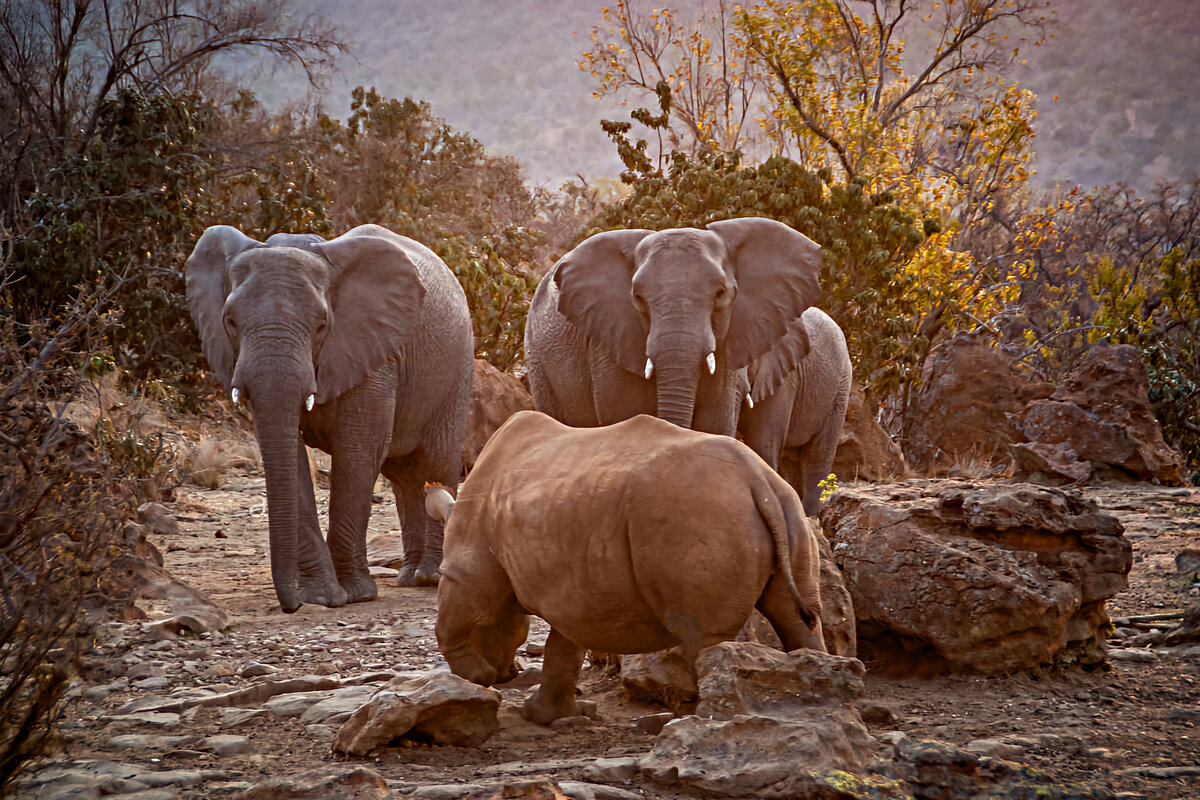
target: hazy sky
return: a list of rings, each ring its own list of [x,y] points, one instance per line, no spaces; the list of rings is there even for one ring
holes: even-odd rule
[[[575,65],[593,27],[601,22],[605,0],[362,0],[349,4],[329,0],[297,0],[313,10],[330,15],[356,47],[325,93],[326,112],[345,117],[351,88],[362,83],[390,97],[411,96],[429,101],[435,113],[481,140],[491,150],[519,157],[532,181],[555,186],[574,175],[614,175],[621,169],[613,147],[598,125],[601,118],[629,118],[614,100],[593,100],[591,78]],[[1122,180],[1147,187],[1158,176],[1176,177],[1195,171],[1200,162],[1200,137],[1192,131],[1200,122],[1200,93],[1195,88],[1200,69],[1200,0],[1054,0],[1061,24],[1045,47],[1027,51],[1030,65],[1021,82],[1038,93],[1037,168],[1043,180],[1094,183]],[[276,78],[260,81],[256,88],[269,106],[304,92],[301,80]],[[683,0],[672,5],[695,9],[702,0]],[[659,3],[635,0],[636,7],[651,8]]]

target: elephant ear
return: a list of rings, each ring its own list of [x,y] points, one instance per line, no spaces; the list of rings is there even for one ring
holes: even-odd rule
[[[604,347],[622,368],[639,375],[643,372],[646,356],[645,348],[649,332],[645,322],[634,306],[631,295],[635,265],[634,252],[638,244],[653,231],[642,229],[630,229],[604,232],[592,236],[564,256],[555,267],[553,279],[559,293],[558,310],[590,340]]]
[[[236,360],[236,354],[225,328],[223,319],[224,305],[230,290],[228,265],[238,253],[263,245],[229,225],[211,226],[202,234],[186,263],[186,292],[190,312],[199,332],[203,352],[210,366],[221,382],[227,386],[231,382]]]
[[[729,253],[737,285],[737,293],[731,308],[729,329],[725,340],[726,362],[730,368],[736,369],[747,365],[773,348],[786,332],[789,325],[820,297],[821,247],[807,237],[784,224],[765,218],[741,218],[710,223],[706,227],[722,238]]]
[[[751,363],[748,376],[751,385],[750,394],[753,401],[757,403],[774,394],[783,382],[797,367],[810,351],[810,340],[802,316],[794,319],[788,327],[784,335],[771,350]]]
[[[317,359],[317,402],[326,402],[342,394],[384,363],[388,356],[401,349],[414,326],[426,292],[415,259],[420,256],[402,237],[378,226],[360,226],[333,240],[312,246],[332,264],[331,279],[327,294],[331,317],[330,327]]]

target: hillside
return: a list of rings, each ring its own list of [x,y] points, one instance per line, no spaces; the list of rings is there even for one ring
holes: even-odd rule
[[[331,0],[299,0],[300,8],[335,19],[355,48],[323,96],[328,112],[344,116],[351,87],[370,84],[389,97],[410,95],[430,101],[436,113],[458,128],[469,131],[494,151],[519,157],[533,181],[554,186],[576,174],[613,175],[620,166],[597,122],[624,113],[615,102],[593,100],[589,78],[574,65],[605,0],[509,0],[501,5],[465,0],[425,3],[414,0],[362,0],[349,17]],[[1088,186],[1123,181],[1147,190],[1158,178],[1178,179],[1195,173],[1200,160],[1200,138],[1192,133],[1200,123],[1200,96],[1193,88],[1200,69],[1200,3],[1195,0],[1053,0],[1057,11],[1053,37],[1045,46],[1027,51],[1028,63],[1019,79],[1040,96],[1036,168],[1044,186],[1056,181]],[[273,107],[304,94],[300,79],[277,76],[259,81],[260,96]],[[673,5],[698,7],[704,0],[684,0]]]

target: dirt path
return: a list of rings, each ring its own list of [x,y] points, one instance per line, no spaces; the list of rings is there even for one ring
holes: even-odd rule
[[[296,718],[256,717],[232,729],[209,708],[184,719],[187,734],[237,733],[250,739],[247,752],[220,756],[192,745],[113,751],[114,727],[105,719],[138,693],[137,680],[165,678],[169,690],[187,686],[235,687],[249,683],[247,668],[271,671],[272,678],[337,672],[345,676],[380,669],[425,669],[443,662],[434,642],[435,591],[399,588],[384,578],[378,600],[334,610],[308,606],[289,616],[278,611],[269,577],[263,479],[252,471],[230,474],[221,490],[181,487],[171,509],[181,525],[178,535],[153,537],[171,572],[204,593],[230,616],[230,634],[155,643],[139,636],[136,624],[115,631],[118,641],[101,650],[68,726],[70,756],[119,759],[164,768],[221,769],[222,778],[182,792],[184,797],[216,797],[264,779],[331,765],[330,730],[313,730]],[[914,738],[939,738],[961,746],[1004,738],[1005,757],[1045,769],[1055,782],[1079,781],[1149,798],[1194,798],[1200,796],[1200,778],[1183,776],[1177,768],[1200,765],[1199,646],[1146,655],[1144,661],[1120,661],[1108,670],[1000,677],[950,676],[927,680],[884,680],[868,674],[865,704],[872,734],[897,729]],[[594,668],[585,672],[584,696],[599,703],[599,720],[549,730],[521,723],[505,703],[503,731],[479,748],[413,746],[390,749],[368,762],[389,780],[404,783],[463,783],[507,771],[529,772],[528,764],[566,759],[566,766],[543,765],[544,772],[562,780],[576,777],[569,759],[644,754],[654,739],[634,726],[636,718],[662,710],[623,701],[617,677]],[[1089,490],[1088,494],[1121,518],[1134,545],[1135,562],[1129,588],[1111,604],[1113,615],[1142,614],[1176,608],[1198,590],[1183,584],[1172,559],[1184,546],[1200,541],[1200,489],[1184,492],[1137,486]],[[370,537],[398,530],[389,490],[371,513]],[[547,629],[539,624],[521,658],[536,667]],[[505,688],[506,698],[516,700],[528,687]]]

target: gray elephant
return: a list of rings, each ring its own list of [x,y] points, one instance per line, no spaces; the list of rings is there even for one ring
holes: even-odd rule
[[[844,334],[835,321],[818,308],[810,308],[790,325],[787,333],[773,350],[751,364],[747,372],[750,401],[742,409],[737,428],[745,442],[784,477],[799,493],[807,515],[814,516],[819,512],[820,484],[830,473],[844,422],[851,388],[852,367]]]
[[[680,645],[689,664],[703,648],[736,637],[755,607],[770,621],[787,650],[807,647],[824,651],[819,574],[819,547],[794,490],[745,445],[730,437],[698,433],[643,414],[604,428],[570,428],[537,411],[521,411],[510,418],[490,440],[460,491],[446,527],[446,555],[438,597],[436,637],[453,673],[485,686],[514,675],[513,655],[527,634],[529,613],[550,623],[541,687],[523,711],[539,724],[579,713],[574,688],[585,648],[614,653],[646,653]],[[427,500],[431,514],[444,519],[452,504],[448,494],[435,487]]]
[[[709,223],[706,229],[618,230],[593,235],[564,256],[538,286],[526,322],[526,362],[535,408],[571,426],[602,426],[643,413],[704,432],[733,435],[743,398],[744,368],[776,347],[790,326],[819,296],[820,246],[786,225],[763,218],[744,218]]]
[[[366,562],[365,536],[376,478],[381,471],[394,487],[405,552],[400,585],[433,585],[438,581],[443,526],[425,515],[423,482],[430,479],[455,486],[461,472],[461,449],[469,403],[473,361],[471,322],[465,296],[452,271],[424,245],[375,225],[362,225],[329,242],[312,235],[274,235],[263,244],[228,226],[209,227],[200,238],[186,265],[187,296],[207,360],[234,400],[251,410],[266,477],[272,578],[281,607],[291,613],[304,602],[334,607],[378,596]],[[332,455],[328,545],[321,534],[304,444],[324,450]]]

